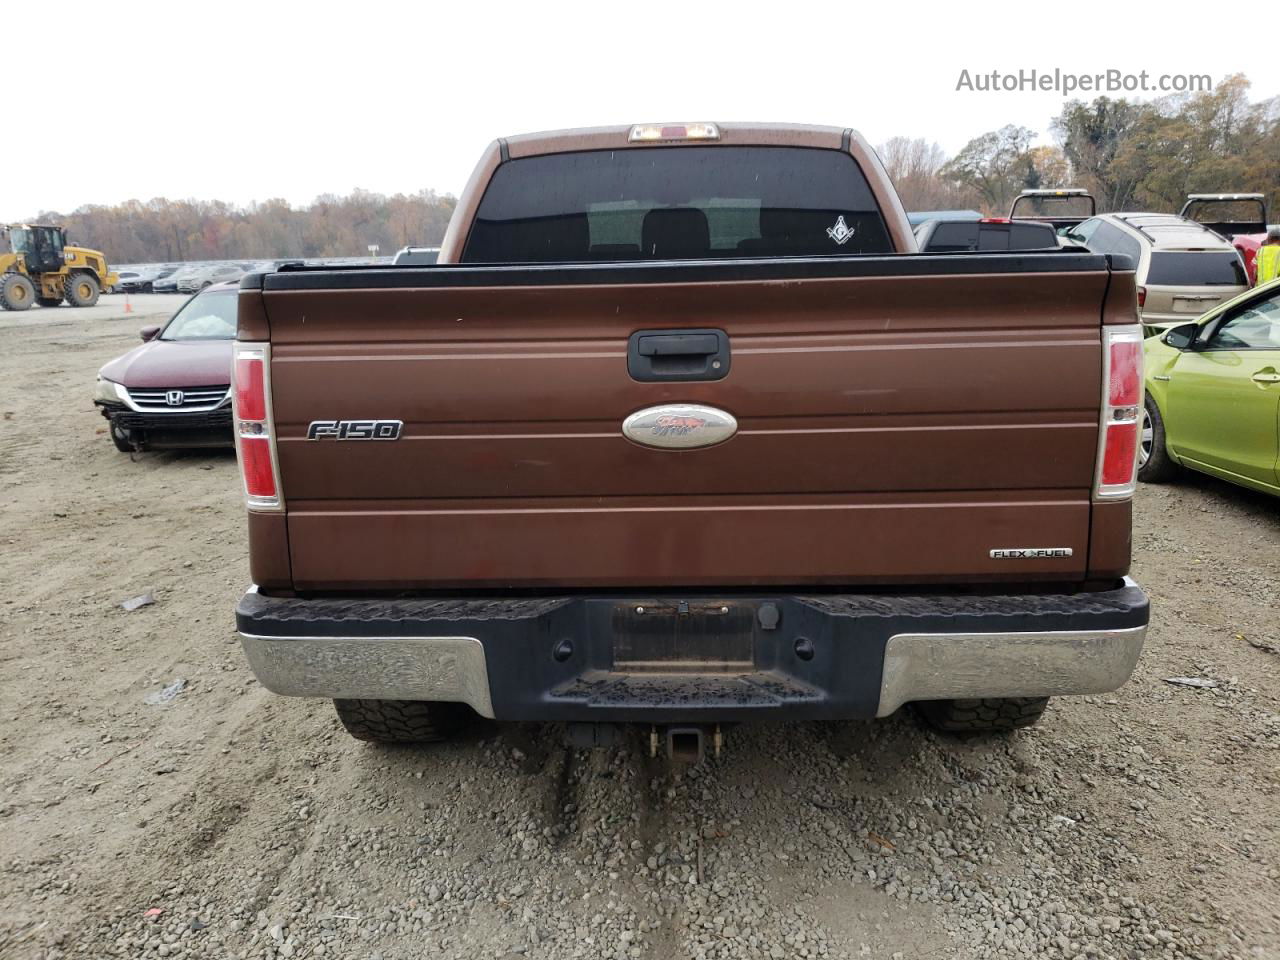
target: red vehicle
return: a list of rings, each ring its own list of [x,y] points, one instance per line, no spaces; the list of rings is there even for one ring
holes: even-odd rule
[[[233,444],[229,390],[232,353],[236,327],[236,284],[228,283],[212,286],[187,301],[165,325],[142,328],[143,344],[100,368],[93,401],[110,423],[110,435],[117,448],[124,452],[158,448],[228,446]]]
[[[1266,239],[1266,232],[1238,235],[1231,238],[1231,242],[1238,252],[1245,264],[1250,284],[1254,286],[1257,282],[1257,272],[1256,259],[1259,248]]]

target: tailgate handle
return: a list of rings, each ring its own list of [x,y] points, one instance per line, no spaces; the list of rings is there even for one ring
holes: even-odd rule
[[[688,355],[704,356],[717,353],[719,349],[718,337],[708,334],[667,334],[663,335],[647,335],[639,338],[639,353],[643,356]]]
[[[729,337],[724,331],[716,329],[698,329],[694,330],[647,330],[634,332],[629,339],[628,352],[628,372],[632,378],[642,382],[665,381],[710,381],[722,379],[729,373],[730,360]]]

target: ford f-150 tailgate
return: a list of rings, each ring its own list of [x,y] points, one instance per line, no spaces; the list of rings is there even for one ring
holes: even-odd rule
[[[917,256],[316,271],[302,268],[247,278],[241,293],[241,339],[269,340],[269,384],[290,579],[299,591],[735,586],[1034,581],[1078,582],[1109,571],[1090,564],[1092,515],[1129,504],[1094,504],[1103,386],[1102,325],[1133,320],[1133,274],[1112,272],[1105,256],[1049,253],[1025,256]],[[651,438],[709,426],[718,442],[705,446],[650,446]],[[650,433],[624,432],[624,421],[641,410],[670,407],[643,425]],[[1098,550],[1127,555],[1127,545],[1093,543]],[[400,421],[386,429],[343,421]],[[707,418],[686,412],[687,404],[712,408]]]

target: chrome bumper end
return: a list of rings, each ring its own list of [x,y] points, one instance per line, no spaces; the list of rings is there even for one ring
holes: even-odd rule
[[[483,717],[494,718],[484,647],[478,639],[470,637],[269,637],[240,633],[243,648],[256,678],[272,693],[289,696],[312,696],[339,699],[392,699],[464,702]]]
[[[1012,633],[930,633],[893,635],[886,644],[878,717],[889,716],[907,702],[925,700],[1101,694],[1119,688],[1131,677],[1144,644],[1146,625],[1122,629]]]

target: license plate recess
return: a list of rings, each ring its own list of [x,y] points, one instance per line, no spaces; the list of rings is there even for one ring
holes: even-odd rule
[[[754,669],[755,604],[738,601],[700,600],[651,600],[619,604],[614,607],[612,621],[614,671],[621,672],[748,672]]]

